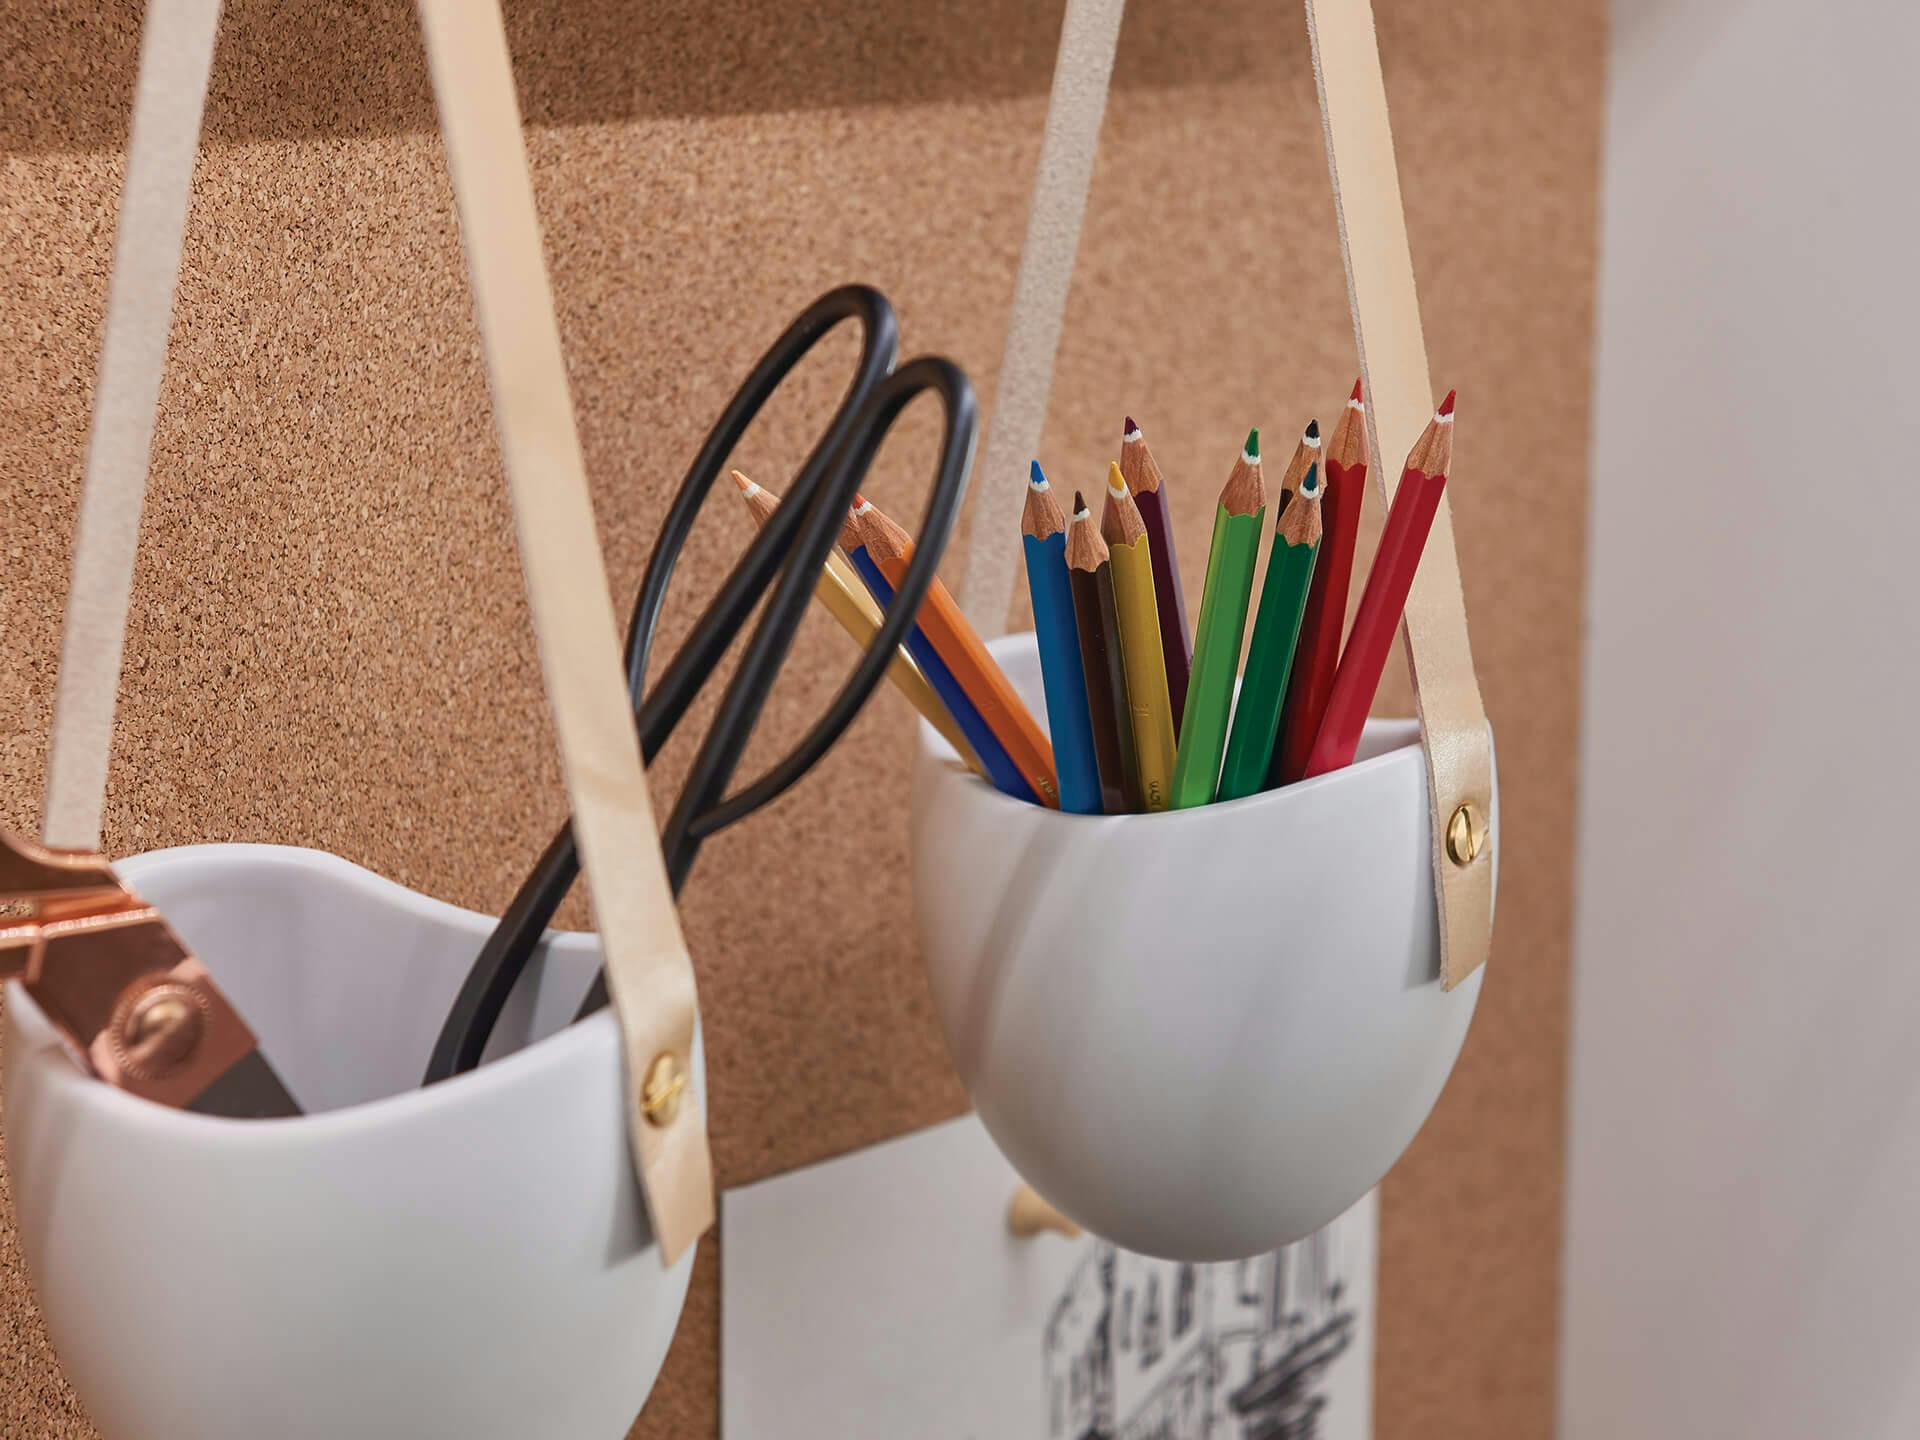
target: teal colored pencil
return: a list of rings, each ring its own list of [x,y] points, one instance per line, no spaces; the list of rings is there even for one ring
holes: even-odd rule
[[[1050,734],[1054,751],[1061,809],[1073,813],[1100,814],[1103,807],[1070,578],[1065,557],[1066,519],[1037,460],[1031,464],[1030,485],[1022,520],[1023,543]]]
[[[1170,809],[1206,805],[1214,799],[1225,742],[1266,501],[1257,428],[1250,431],[1244,449],[1222,491],[1217,509],[1199,620],[1196,628],[1192,670],[1176,755]]]
[[[1224,801],[1258,793],[1265,786],[1322,533],[1321,496],[1323,486],[1317,461],[1310,461],[1277,521],[1269,561],[1218,789],[1218,799]],[[1318,448],[1317,427],[1311,427],[1306,445]]]

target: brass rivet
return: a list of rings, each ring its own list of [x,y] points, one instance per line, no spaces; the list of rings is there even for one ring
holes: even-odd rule
[[[129,1072],[141,1078],[157,1081],[177,1071],[192,1058],[204,1034],[207,1016],[204,1001],[187,986],[163,983],[143,991],[126,1006],[118,1028],[120,1059]]]
[[[662,1052],[650,1063],[641,1091],[641,1110],[650,1123],[660,1128],[671,1124],[678,1112],[687,1081],[679,1060],[670,1052]]]
[[[1447,830],[1446,845],[1448,855],[1456,866],[1464,867],[1470,864],[1478,857],[1486,842],[1486,829],[1483,821],[1471,803],[1463,803],[1453,813]]]

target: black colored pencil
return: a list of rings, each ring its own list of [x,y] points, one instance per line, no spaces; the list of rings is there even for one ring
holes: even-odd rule
[[[1083,496],[1077,492],[1065,548],[1104,812],[1133,813],[1143,809],[1108,547],[1094,524]]]

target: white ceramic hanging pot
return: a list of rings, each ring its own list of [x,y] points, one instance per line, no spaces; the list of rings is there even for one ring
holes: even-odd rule
[[[595,936],[552,933],[516,989],[482,1068],[425,1090],[417,1088],[436,1033],[492,921],[409,891],[332,855],[278,846],[193,846],[136,857],[117,867],[129,885],[160,907],[238,1005],[307,1115],[263,1122],[208,1118],[141,1100],[80,1072],[23,989],[8,988],[4,1134],[21,1241],[52,1339],[69,1379],[104,1436],[144,1440],[337,1440],[344,1436],[619,1437],[639,1411],[665,1355],[684,1301],[694,1252],[663,1269],[629,1159],[619,1038],[611,1011],[568,1025],[600,962]],[[697,1047],[694,1086],[705,1086]]]
[[[1415,721],[1372,721],[1351,768],[1236,802],[1150,816],[1076,816],[1009,799],[967,772],[932,727],[921,726],[912,823],[915,922],[950,1051],[983,1122],[1015,1167],[1051,1202],[1092,1231],[1138,1253],[1202,1262],[1250,1256],[1296,1241],[1329,1223],[1380,1181],[1422,1126],[1453,1068],[1474,1011],[1485,970],[1442,990],[1425,762]],[[1038,714],[1045,708],[1032,635],[999,639],[992,651]]]

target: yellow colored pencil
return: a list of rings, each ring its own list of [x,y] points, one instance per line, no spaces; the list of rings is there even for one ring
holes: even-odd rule
[[[841,550],[830,551],[816,588],[816,598],[863,651],[870,646],[882,622],[882,614],[872,596]],[[949,711],[940,701],[915,662],[904,650],[896,648],[886,674],[896,688],[944,737],[973,771],[984,776],[984,771]],[[778,498],[736,470],[732,472],[756,527],[764,525],[778,504]]]
[[[1110,465],[1101,534],[1108,548],[1143,804],[1148,812],[1168,809],[1176,743],[1150,545],[1146,527],[1117,462]]]

